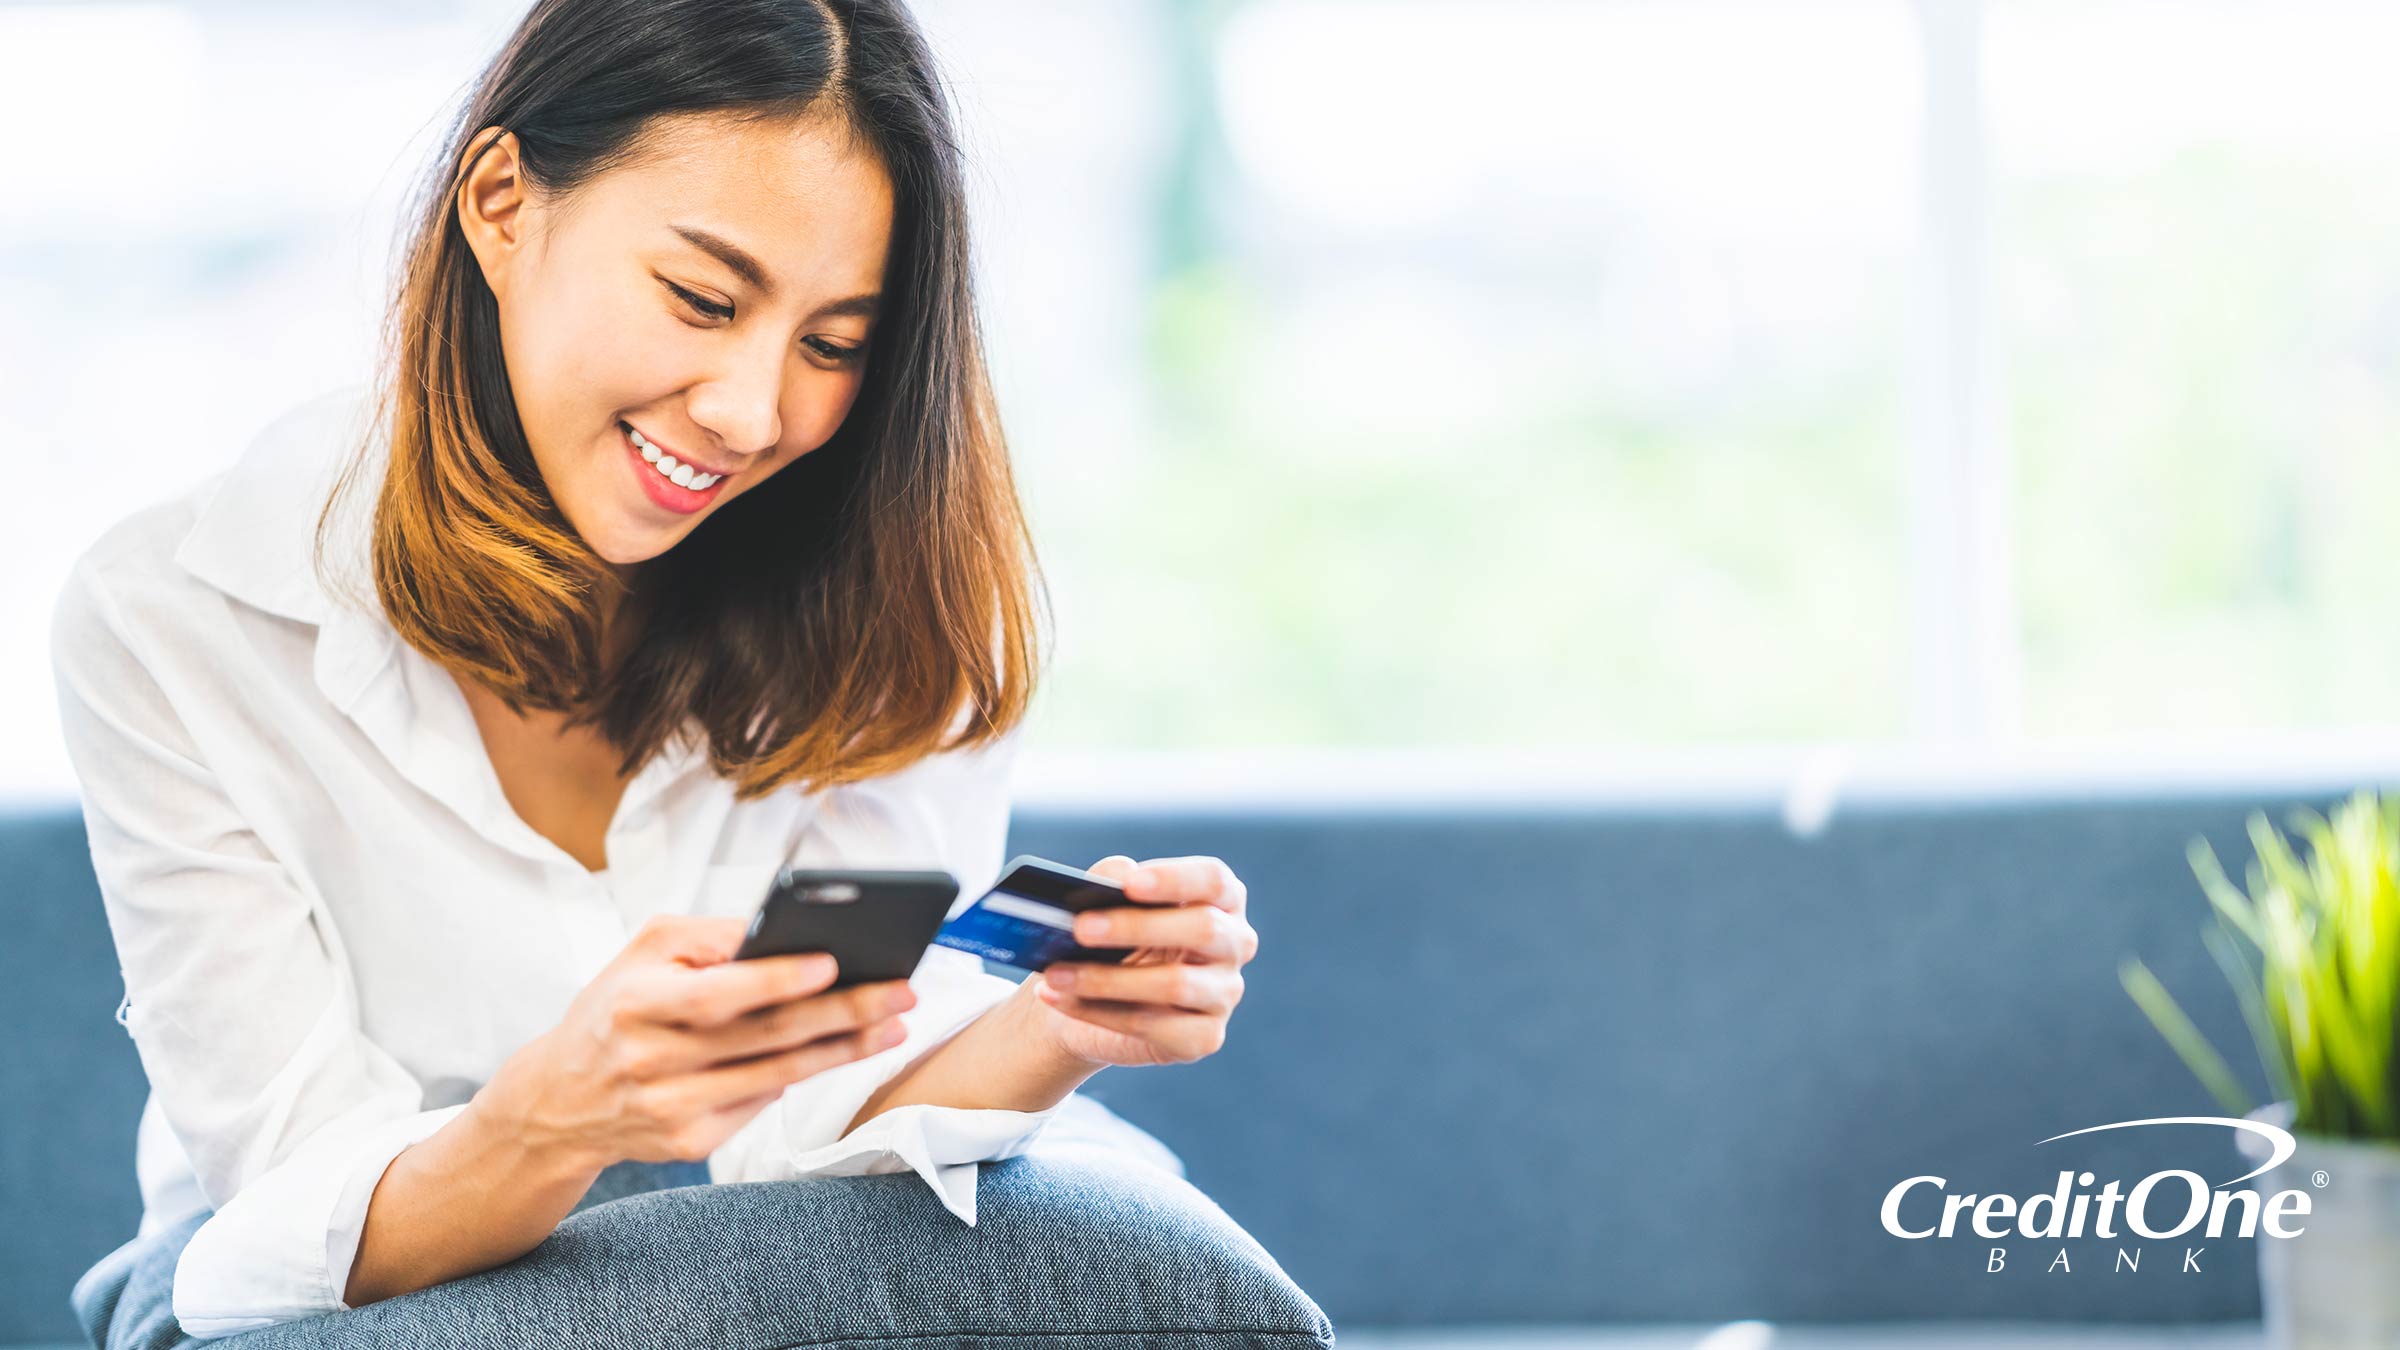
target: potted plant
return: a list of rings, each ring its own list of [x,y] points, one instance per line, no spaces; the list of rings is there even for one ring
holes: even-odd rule
[[[2228,1067],[2151,972],[2136,958],[2122,963],[2120,980],[2145,1014],[2227,1112],[2290,1130],[2299,1150],[2262,1178],[2262,1193],[2298,1188],[2312,1198],[2306,1226],[2297,1239],[2257,1238],[2267,1342],[2280,1350],[2400,1346],[2400,1083],[2394,1080],[2395,1009],[2400,993],[2400,801],[2362,790],[2334,808],[2330,820],[2303,809],[2291,821],[2309,847],[2304,861],[2260,813],[2247,822],[2257,857],[2247,871],[2247,892],[2234,886],[2203,839],[2192,842],[2188,858],[2216,913],[2202,940],[2231,983],[2278,1102],[2255,1107]],[[2271,1157],[2264,1139],[2241,1131],[2242,1152],[2256,1163]]]

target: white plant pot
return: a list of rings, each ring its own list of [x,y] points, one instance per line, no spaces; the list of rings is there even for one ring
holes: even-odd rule
[[[2363,1142],[2298,1133],[2296,1153],[2283,1164],[2245,1183],[2266,1199],[2284,1190],[2298,1190],[2310,1198],[2310,1213],[2285,1221],[2302,1229],[2298,1236],[2280,1239],[2261,1232],[2255,1240],[2259,1263],[2265,1338],[2268,1350],[2387,1350],[2400,1345],[2400,1144]],[[2251,1112],[2249,1118],[2289,1130],[2294,1104],[2280,1101]],[[2248,1132],[2237,1132],[2238,1148],[2255,1165],[2272,1155],[2268,1140]]]

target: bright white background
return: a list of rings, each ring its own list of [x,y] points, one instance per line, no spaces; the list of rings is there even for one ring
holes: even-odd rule
[[[1061,625],[1021,784],[1033,795],[1414,791],[1424,786],[1646,792],[1751,772],[1813,792],[1860,764],[1957,774],[1998,762],[2165,776],[2397,764],[2390,711],[2400,643],[2400,106],[2400,11],[2370,3],[1685,0],[927,0],[917,6],[952,77],[974,159],[979,258],[1002,403]],[[521,13],[522,3],[101,3],[0,7],[0,364],[13,491],[0,496],[0,793],[68,793],[42,636],[65,565],[107,523],[223,467],[263,422],[298,399],[365,375],[400,198],[466,83]]]

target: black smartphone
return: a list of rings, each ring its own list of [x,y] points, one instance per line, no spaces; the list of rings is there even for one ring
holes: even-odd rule
[[[753,919],[735,959],[824,951],[834,956],[838,973],[830,988],[907,978],[913,973],[959,892],[957,879],[945,870],[787,868],[779,873]]]
[[[1057,961],[1120,963],[1132,952],[1130,947],[1086,947],[1072,937],[1073,916],[1090,908],[1130,905],[1120,885],[1081,869],[1030,855],[1020,855],[1007,862],[993,888],[939,930],[935,943],[981,956],[987,960],[1030,975]]]

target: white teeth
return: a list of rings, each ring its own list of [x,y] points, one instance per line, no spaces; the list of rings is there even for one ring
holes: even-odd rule
[[[680,463],[674,456],[664,453],[637,430],[628,428],[632,442],[636,445],[645,460],[657,468],[661,475],[690,490],[704,490],[721,480],[722,476],[698,471],[688,464]]]

